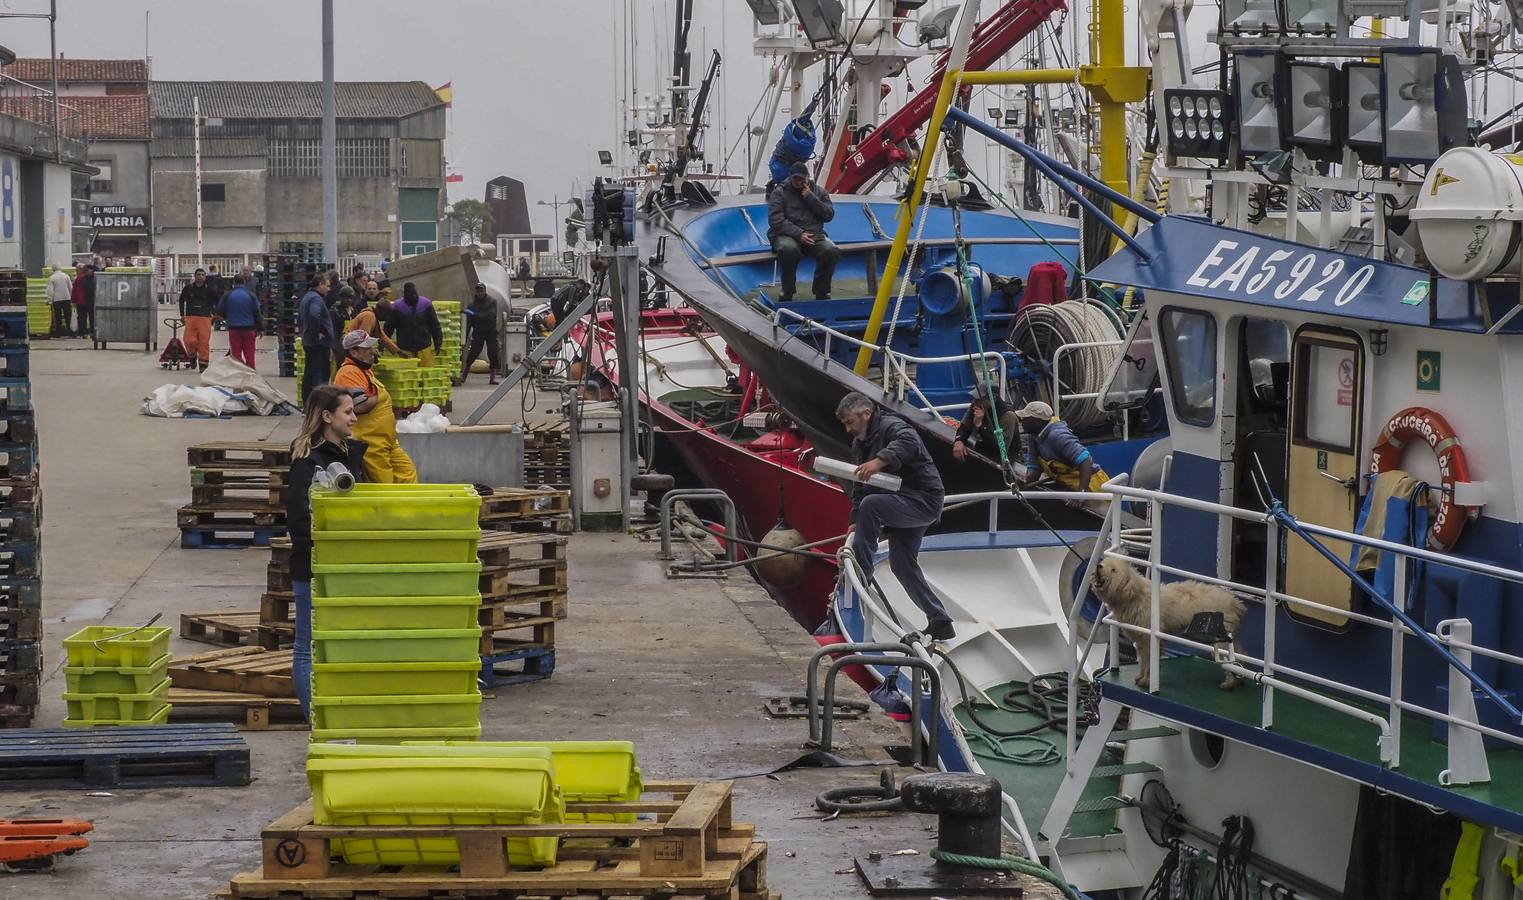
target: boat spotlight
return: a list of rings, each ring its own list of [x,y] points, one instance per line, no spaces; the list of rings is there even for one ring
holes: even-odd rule
[[[1379,63],[1361,62],[1348,62],[1344,68],[1342,101],[1346,144],[1367,163],[1378,163],[1382,157],[1381,69]]]
[[[1341,73],[1336,64],[1294,62],[1287,66],[1287,97],[1283,106],[1286,126],[1285,143],[1305,150],[1309,156],[1335,158],[1340,154],[1341,121],[1335,109],[1340,96],[1339,84]]]
[[[841,29],[845,9],[839,0],[793,0],[798,19],[807,39],[813,47],[843,43],[846,39]]]
[[[1173,157],[1197,157],[1223,160],[1227,157],[1230,138],[1228,95],[1223,91],[1192,89],[1167,89],[1164,93],[1165,126],[1167,130],[1167,148]]]
[[[758,24],[765,25],[778,25],[781,21],[782,12],[778,4],[778,0],[746,0],[753,13],[753,17]]]
[[[1235,55],[1234,101],[1239,131],[1239,152],[1245,156],[1255,156],[1280,149],[1279,97],[1282,92],[1280,86],[1280,59],[1273,51],[1244,51]]]
[[[1431,48],[1404,47],[1383,50],[1381,55],[1383,144],[1385,161],[1389,163],[1430,163],[1445,151],[1464,142],[1466,124],[1466,104],[1464,82],[1456,58]]]
[[[1220,25],[1223,32],[1240,33],[1266,33],[1278,30],[1278,19],[1275,0],[1222,0]]]
[[[1285,10],[1284,31],[1308,34],[1333,34],[1337,32],[1341,23],[1340,14],[1340,0],[1285,0]]]

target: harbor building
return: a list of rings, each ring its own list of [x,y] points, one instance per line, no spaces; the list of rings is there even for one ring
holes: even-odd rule
[[[56,102],[51,91],[14,75],[15,53],[0,47],[0,268],[20,268],[37,275],[50,260],[67,259],[73,251],[87,249],[83,229],[76,238],[76,224],[88,229],[88,184],[90,169],[82,128],[86,120],[73,102]]]

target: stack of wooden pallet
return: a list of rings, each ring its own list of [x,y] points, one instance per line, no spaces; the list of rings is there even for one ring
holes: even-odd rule
[[[541,680],[552,675],[555,663],[555,622],[566,616],[568,600],[567,538],[551,533],[483,532],[477,553],[482,565],[479,590],[483,599],[478,620],[482,628],[482,682],[487,687]]]
[[[497,531],[570,533],[572,526],[569,490],[546,488],[494,488],[492,493],[483,497],[479,525],[484,532]]]
[[[40,581],[41,501],[38,464],[39,453],[32,400],[26,312],[24,306],[0,307],[0,728],[28,728],[32,722],[38,701],[41,675],[42,593]],[[12,272],[9,282],[0,281],[0,303],[25,303],[24,277]],[[11,286],[19,276],[23,290],[18,301]]]
[[[189,446],[187,454],[191,472],[192,503],[179,509],[177,516],[184,548],[216,548],[268,546],[272,538],[285,533],[286,519],[282,496],[290,463],[290,452],[287,445],[257,442],[214,442]]]
[[[524,485],[531,487],[545,486],[569,491],[571,482],[570,445],[570,432],[564,429],[547,428],[524,433]]]
[[[210,719],[231,720],[248,730],[266,730],[282,728],[304,728],[292,676],[292,655],[290,650],[272,651],[257,647],[231,647],[173,660],[169,665],[171,721]]]
[[[268,826],[262,833],[263,859],[261,868],[234,877],[223,897],[257,900],[299,897],[350,898],[397,897],[448,897],[543,898],[549,897],[700,898],[711,900],[781,900],[767,885],[767,845],[756,840],[756,826],[732,821],[732,783],[726,782],[646,782],[639,802],[567,803],[567,813],[583,814],[586,820],[552,825],[315,825],[310,801]],[[348,864],[336,861],[335,841],[380,838],[403,841],[445,838],[458,843],[460,860],[458,867],[406,867]],[[509,863],[506,838],[561,837],[555,866],[522,870]],[[633,813],[637,821],[615,821]]]

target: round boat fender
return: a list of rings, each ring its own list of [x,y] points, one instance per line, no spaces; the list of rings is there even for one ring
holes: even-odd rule
[[[1438,459],[1443,492],[1439,500],[1437,514],[1427,536],[1429,548],[1448,551],[1454,546],[1468,521],[1479,516],[1481,506],[1457,503],[1456,486],[1470,481],[1467,461],[1458,436],[1442,415],[1427,408],[1414,406],[1403,409],[1392,416],[1381,431],[1372,450],[1371,472],[1376,475],[1399,468],[1405,446],[1420,441],[1426,444]]]

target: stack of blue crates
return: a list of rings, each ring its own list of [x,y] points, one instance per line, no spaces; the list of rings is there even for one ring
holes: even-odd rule
[[[27,311],[24,305],[0,306],[0,727],[30,727],[38,701],[41,669],[40,500],[38,473],[38,448],[29,371]]]

